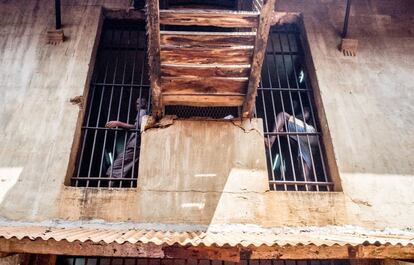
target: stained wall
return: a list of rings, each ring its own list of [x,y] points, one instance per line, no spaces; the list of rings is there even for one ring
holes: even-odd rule
[[[352,225],[373,228],[412,228],[414,197],[410,194],[413,183],[414,120],[413,97],[414,42],[412,22],[413,5],[408,1],[357,1],[351,11],[350,37],[359,39],[359,50],[356,58],[344,57],[338,50],[344,7],[343,1],[278,1],[277,10],[302,13],[306,33],[315,73],[313,80],[322,112],[326,118],[326,130],[332,138],[333,157],[337,165],[342,191],[328,193],[286,192],[273,192],[268,190],[261,120],[256,120],[243,124],[236,124],[229,121],[176,121],[166,128],[149,130],[144,133],[138,189],[111,189],[77,188],[64,186],[78,138],[83,111],[76,105],[70,104],[70,98],[86,94],[102,16],[102,6],[110,8],[125,8],[128,3],[117,1],[66,1],[63,6],[63,19],[66,41],[56,46],[45,44],[46,31],[53,25],[53,7],[46,1],[0,1],[0,121],[2,125],[0,141],[0,215],[4,220],[25,221],[54,221],[99,220],[113,222],[188,224],[252,224],[269,227],[300,226]]]

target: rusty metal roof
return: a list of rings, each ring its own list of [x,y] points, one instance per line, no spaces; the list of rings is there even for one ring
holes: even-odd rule
[[[405,246],[410,245],[414,245],[414,233],[410,232],[399,233],[385,232],[357,232],[351,229],[324,229],[320,230],[316,229],[283,229],[279,231],[272,230],[256,232],[248,231],[213,231],[192,231],[186,232],[162,231],[138,229],[121,229],[78,227],[71,227],[67,228],[57,227],[31,226],[5,226],[0,228],[0,236],[7,239],[16,238],[20,240],[26,238],[33,240],[37,239],[48,240],[53,239],[57,241],[65,240],[69,242],[79,241],[82,242],[91,241],[96,243],[100,242],[121,244],[127,242],[134,244],[137,243],[153,243],[157,245],[171,245],[178,244],[182,246],[197,246],[201,245],[208,246],[236,246],[243,247],[254,246],[258,247],[264,245],[268,246],[299,245],[317,245],[315,246],[350,245],[355,246],[363,244],[400,245]]]

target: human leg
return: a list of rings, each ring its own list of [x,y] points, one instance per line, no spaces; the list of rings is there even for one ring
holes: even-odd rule
[[[123,152],[118,155],[114,161],[113,166],[109,167],[106,173],[106,175],[111,177],[114,178],[122,178],[126,176],[138,159],[139,157],[139,147],[137,144],[135,137],[131,138],[130,138]]]

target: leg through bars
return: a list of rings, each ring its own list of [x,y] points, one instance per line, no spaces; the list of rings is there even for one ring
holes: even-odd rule
[[[272,29],[269,38],[256,105],[256,116],[263,119],[264,123],[265,137],[269,176],[269,185],[271,190],[320,191],[326,191],[333,190],[333,184],[329,179],[325,166],[325,158],[321,143],[321,136],[313,102],[312,90],[310,86],[304,62],[303,50],[301,46],[299,32],[294,24]]]
[[[75,173],[71,180],[73,186],[100,187],[136,187],[138,170],[138,161],[140,150],[140,124],[143,116],[149,112],[151,106],[146,102],[150,102],[150,91],[147,71],[145,28],[144,23],[121,21],[109,21],[105,21],[101,38],[94,72],[89,92],[84,123],[82,127],[82,138]]]

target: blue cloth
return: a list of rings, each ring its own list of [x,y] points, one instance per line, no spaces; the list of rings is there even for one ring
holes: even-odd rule
[[[317,145],[317,135],[303,135],[299,136],[295,135],[289,135],[289,137],[295,140],[298,144],[298,157],[302,158],[310,169],[312,167],[311,148]],[[315,128],[300,120],[292,117],[287,121],[287,132],[311,133],[315,133],[316,132]]]

